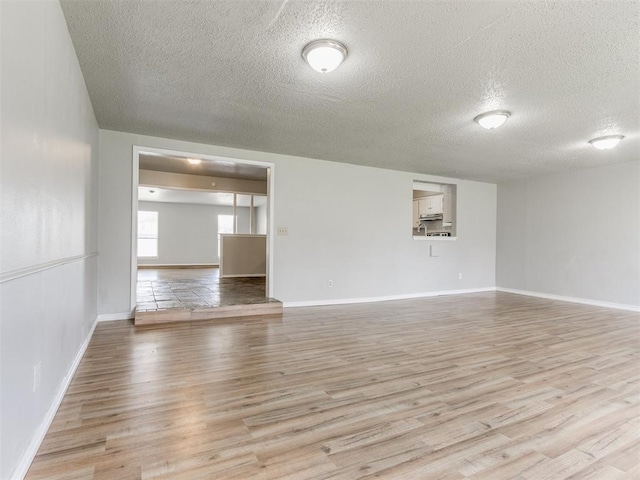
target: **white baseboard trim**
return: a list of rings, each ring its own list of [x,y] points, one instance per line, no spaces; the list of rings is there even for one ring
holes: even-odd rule
[[[506,288],[500,287],[496,287],[496,290],[500,292],[516,294],[541,298],[588,305],[629,311],[640,312],[640,306],[621,304],[600,301],[581,298],[564,296],[544,293]]]
[[[412,294],[407,294],[371,297],[340,299],[319,300],[288,302],[283,302],[283,308],[305,307],[314,306],[339,305],[344,304],[369,303],[396,300],[400,300],[421,298],[448,295],[452,295],[472,293],[491,292],[496,291],[495,287],[483,287],[485,288],[466,289],[428,292],[424,292]]]
[[[21,480],[25,477],[32,462],[48,430],[67,391],[73,377],[82,359],[95,330],[98,323],[97,315],[86,338],[80,347],[66,375],[63,379],[55,396],[44,418],[39,426],[36,430],[27,448],[12,475],[10,480]]]
[[[128,320],[134,318],[134,314],[130,312],[120,312],[122,313],[102,314],[97,315],[97,322],[111,321],[118,320]]]

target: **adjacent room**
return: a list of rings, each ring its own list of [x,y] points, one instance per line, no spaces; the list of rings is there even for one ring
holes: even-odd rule
[[[268,167],[226,161],[179,156],[174,153],[141,152],[137,154],[138,165],[137,186],[137,232],[132,263],[135,267],[135,321],[137,325],[234,316],[247,316],[282,313],[282,303],[267,296]]]
[[[640,478],[640,6],[636,0],[597,2],[490,0],[368,2],[345,0],[266,1],[6,0],[0,2],[0,479],[172,479],[353,480],[357,479],[496,480],[623,480]]]

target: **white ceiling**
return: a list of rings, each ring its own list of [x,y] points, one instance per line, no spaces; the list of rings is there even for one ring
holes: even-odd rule
[[[175,203],[227,206],[233,206],[233,193],[200,191],[195,190],[177,189],[157,187],[138,186],[138,201]],[[237,201],[237,205],[243,207],[249,207],[251,204],[251,195],[242,194],[238,194]],[[254,195],[254,207],[266,205],[266,196],[260,195]]]
[[[493,182],[637,159],[640,148],[640,55],[640,3],[636,1],[462,1],[235,1],[61,1],[100,128],[409,171]],[[347,60],[335,72],[323,75],[309,69],[300,56],[305,43],[322,37],[342,41],[350,51]],[[475,115],[491,109],[509,109],[513,114],[503,128],[487,132],[472,121]],[[627,138],[613,151],[598,151],[587,144],[588,139],[605,134],[624,134]]]

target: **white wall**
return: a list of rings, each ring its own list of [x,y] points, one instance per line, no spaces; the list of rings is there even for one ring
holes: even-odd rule
[[[112,131],[100,130],[100,279],[99,312],[104,313],[124,312],[130,309],[130,266],[132,149],[134,145],[271,162],[275,163],[274,226],[288,226],[289,236],[276,236],[272,256],[275,272],[272,280],[275,297],[286,302],[316,301],[427,293],[437,291],[493,287],[495,283],[496,185],[472,182],[281,155],[213,146]],[[411,238],[412,208],[412,187],[414,179],[458,184],[458,241],[416,241]],[[430,244],[438,245],[439,257],[428,257]],[[334,288],[328,288],[328,280],[333,280]],[[458,273],[463,273],[463,280],[458,280]]]
[[[90,102],[61,9],[58,2],[5,2],[0,2],[1,32],[1,68],[0,243],[0,363],[1,367],[0,420],[0,479],[19,478],[27,466],[44,426],[67,375],[90,332],[96,315],[97,275],[97,175],[98,131]],[[34,364],[41,362],[42,374],[40,386],[33,392]]]
[[[139,258],[138,265],[188,265],[219,264],[218,251],[218,215],[233,215],[233,207],[196,204],[191,204],[139,201],[139,210],[158,212],[158,258]],[[238,227],[248,230],[249,226],[249,209],[245,207],[237,207]]]
[[[640,306],[640,161],[626,163],[507,183],[498,185],[497,283],[498,287],[626,305]]]

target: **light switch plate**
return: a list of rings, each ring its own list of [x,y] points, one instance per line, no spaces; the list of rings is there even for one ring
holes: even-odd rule
[[[287,236],[288,234],[288,227],[278,227],[277,230],[277,234],[283,236]]]

